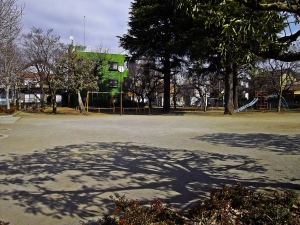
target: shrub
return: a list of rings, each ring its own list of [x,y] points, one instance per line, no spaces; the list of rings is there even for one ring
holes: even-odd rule
[[[116,195],[111,197],[115,205],[114,213],[111,215],[106,215],[102,218],[96,221],[89,221],[83,225],[154,225],[158,224],[163,225],[199,224],[204,225],[216,225],[220,224],[225,225],[240,225],[244,224],[251,225],[266,225],[273,224],[300,225],[300,203],[298,197],[294,191],[275,191],[271,194],[263,194],[248,190],[239,183],[231,187],[224,186],[220,189],[214,189],[211,193],[209,198],[203,201],[199,201],[190,208],[188,217],[183,217],[179,213],[172,210],[165,204],[158,200],[150,202],[148,206],[142,206],[138,200],[127,199],[125,196]]]
[[[222,189],[216,189],[211,192],[210,198],[202,202],[199,202],[192,207],[190,211],[190,216],[192,220],[200,222],[202,224],[221,224],[225,225],[234,224],[288,224],[292,225],[300,224],[300,205],[298,197],[294,191],[282,191],[284,192],[275,191],[272,195],[268,195],[247,190],[239,182],[237,185],[230,187],[224,185]]]
[[[9,222],[0,221],[0,225],[9,225]]]
[[[1,106],[0,107],[0,113],[9,114],[13,114],[15,112],[16,108],[15,106],[10,106],[10,108],[11,109],[7,110],[7,106],[3,106],[5,105]]]
[[[115,197],[111,196],[111,198],[114,202],[115,206],[113,216],[105,215],[103,218],[96,221],[89,221],[83,225],[133,225],[138,224],[143,225],[153,224],[170,225],[179,225],[184,224],[184,219],[178,214],[172,210],[171,210],[164,204],[161,201],[157,200],[150,202],[148,206],[142,206],[138,200],[128,199],[124,196],[121,196],[116,193]]]

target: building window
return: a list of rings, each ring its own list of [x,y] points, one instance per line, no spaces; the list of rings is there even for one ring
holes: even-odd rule
[[[109,87],[112,88],[117,88],[118,86],[118,80],[110,79],[109,82]]]
[[[109,70],[112,71],[117,71],[118,69],[118,63],[116,62],[109,62]]]

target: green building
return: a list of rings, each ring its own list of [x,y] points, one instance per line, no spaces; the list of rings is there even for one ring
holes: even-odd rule
[[[120,105],[120,100],[121,84],[122,86],[122,92],[124,92],[124,79],[128,77],[127,60],[127,55],[121,54],[100,53],[94,52],[85,52],[77,51],[77,54],[83,57],[95,62],[94,75],[98,77],[98,90],[94,92],[89,92],[85,91],[81,93],[84,101],[88,101],[87,105],[91,107],[114,107]],[[124,72],[119,72],[119,67],[124,66]]]

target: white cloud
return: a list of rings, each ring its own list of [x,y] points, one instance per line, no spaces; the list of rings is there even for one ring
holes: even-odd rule
[[[72,35],[74,38],[74,43],[83,45],[85,36],[85,44],[92,47],[101,46],[107,49],[117,49],[119,46],[117,36],[121,36],[127,32],[127,25],[129,14],[130,2],[133,0],[37,0],[18,0],[19,5],[25,4],[25,14],[22,19],[24,27],[23,32],[28,33],[32,27],[40,28],[44,30],[53,29],[53,33],[61,36],[61,41],[64,43],[70,43],[69,37]]]

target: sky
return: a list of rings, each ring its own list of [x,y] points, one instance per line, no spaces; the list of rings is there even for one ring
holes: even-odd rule
[[[20,6],[25,5],[23,19],[22,17],[23,29],[23,33],[28,33],[32,27],[39,28],[45,31],[49,29],[53,29],[53,34],[59,35],[61,37],[60,41],[66,44],[71,43],[70,36],[73,36],[73,40],[74,44],[84,45],[94,48],[100,47],[104,49],[108,50],[112,53],[121,53],[123,50],[119,47],[118,38],[115,36],[121,36],[127,33],[128,25],[130,4],[132,0],[18,0],[17,4]]]

